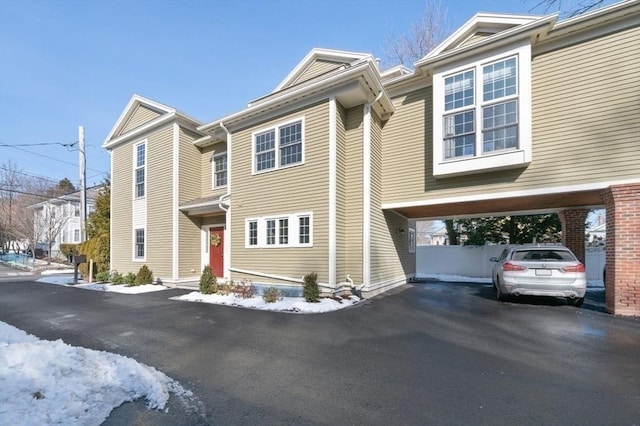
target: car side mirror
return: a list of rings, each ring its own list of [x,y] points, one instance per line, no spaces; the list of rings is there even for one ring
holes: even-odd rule
[[[496,262],[498,261],[497,258],[498,257],[492,257],[488,260],[491,262]]]

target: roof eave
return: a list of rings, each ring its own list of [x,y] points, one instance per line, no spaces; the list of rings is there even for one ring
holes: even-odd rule
[[[198,130],[202,132],[208,132],[223,123],[227,126],[239,124],[243,121],[263,112],[277,108],[282,104],[290,104],[304,98],[305,94],[311,93],[321,88],[326,85],[328,89],[357,76],[366,74],[370,79],[374,81],[377,88],[384,93],[379,101],[383,106],[386,111],[392,114],[395,110],[391,101],[386,93],[375,68],[375,64],[369,60],[365,60],[360,63],[348,68],[337,74],[325,80],[321,80],[292,91],[257,104],[240,111],[198,127]]]

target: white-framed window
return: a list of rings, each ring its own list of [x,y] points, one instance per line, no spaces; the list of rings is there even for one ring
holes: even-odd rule
[[[416,249],[416,233],[415,229],[411,228],[409,228],[408,233],[408,252],[411,253],[415,253]]]
[[[80,230],[78,229],[74,229],[74,233],[73,240],[75,242],[80,242]]]
[[[134,260],[145,260],[145,247],[146,249],[145,240],[145,228],[134,229]]]
[[[266,247],[272,248],[277,247],[311,247],[313,243],[312,235],[313,223],[312,213],[301,213],[277,215],[267,217],[253,218],[246,219],[246,241],[245,245],[247,248]]]
[[[74,206],[74,217],[79,217],[80,215],[80,206]]]
[[[146,142],[142,141],[134,146],[134,198],[141,198],[145,196],[146,190]]]
[[[247,221],[248,235],[248,246],[257,246],[258,244],[258,222],[257,220]]]
[[[531,160],[531,54],[529,42],[522,42],[519,46],[505,48],[474,62],[465,64],[456,63],[434,72],[433,83],[433,132],[434,140],[433,173],[435,177],[479,172],[485,170],[518,167],[528,164]]]
[[[276,126],[253,133],[252,137],[253,143],[253,174],[301,164],[304,164],[304,118],[300,118],[295,120],[280,124]]]
[[[299,238],[298,239],[298,243],[301,245],[305,245],[310,243],[311,232],[310,223],[310,215],[302,215],[298,217],[298,224],[299,228],[298,233]]]
[[[227,185],[227,153],[226,152],[217,154],[212,157],[212,186],[214,189],[224,187]]]

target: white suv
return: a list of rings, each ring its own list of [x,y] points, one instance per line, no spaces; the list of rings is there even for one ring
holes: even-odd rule
[[[523,295],[561,297],[566,298],[569,303],[575,306],[582,306],[586,290],[586,282],[585,265],[579,261],[569,249],[561,245],[531,245],[506,247],[500,256],[491,258],[490,261],[495,262],[492,273],[492,281],[498,300],[504,301],[507,296],[512,295],[516,296]]]

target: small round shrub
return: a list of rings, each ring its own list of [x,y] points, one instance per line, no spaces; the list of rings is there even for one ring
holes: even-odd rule
[[[116,285],[120,285],[125,284],[125,278],[122,274],[117,271],[112,271],[111,276],[111,280],[112,284]]]
[[[282,297],[282,292],[274,287],[269,287],[263,291],[263,296],[262,294],[263,300],[267,303],[273,303],[279,300],[282,300],[283,296]]]
[[[305,275],[303,279],[304,283],[303,292],[303,296],[307,302],[318,302],[319,297],[320,293],[319,287],[317,281],[317,273],[310,273]]]
[[[126,285],[130,286],[134,285],[135,280],[137,275],[132,272],[130,272],[126,274],[124,277],[124,281]]]
[[[203,269],[199,284],[200,292],[203,294],[210,294],[217,293],[218,289],[217,278],[212,274],[211,269],[209,265],[205,265]]]
[[[99,282],[109,282],[110,280],[110,275],[109,271],[104,271],[96,274],[96,281]]]
[[[153,282],[153,276],[152,271],[146,266],[148,265],[143,265],[138,272],[136,276],[134,281],[134,285],[152,284]]]

